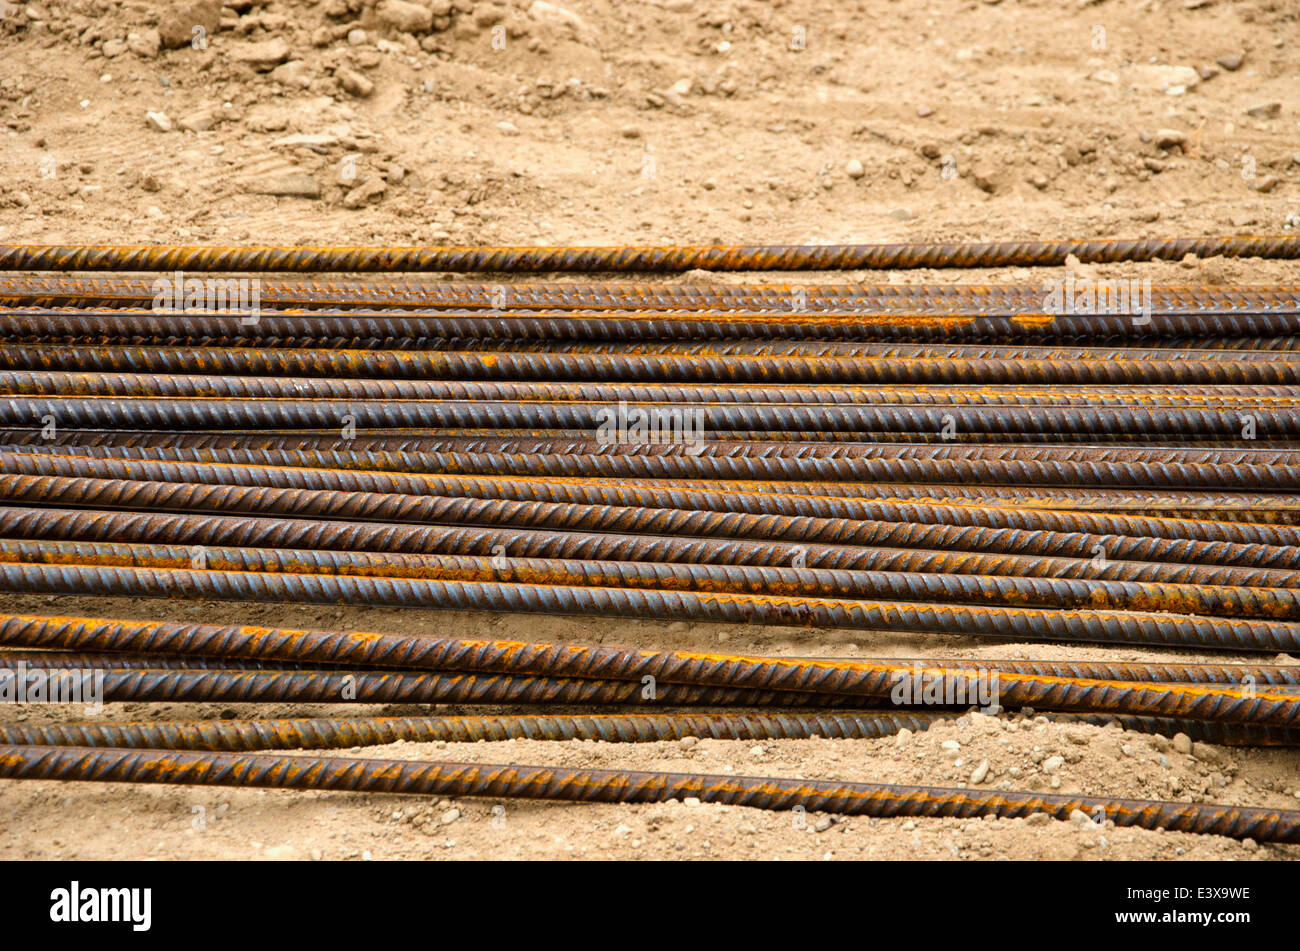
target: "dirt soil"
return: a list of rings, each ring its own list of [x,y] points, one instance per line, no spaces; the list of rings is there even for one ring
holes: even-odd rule
[[[776,243],[1281,233],[1300,225],[1300,54],[1294,43],[1300,13],[1293,0],[1098,2],[607,0],[400,3],[359,0],[164,3],[135,0],[0,2],[0,243],[359,244]],[[709,805],[593,806],[186,788],[0,783],[0,858],[812,858],[1299,859],[1300,850],[1216,838],[1020,820],[832,820]],[[978,763],[989,761],[987,786],[1300,808],[1300,752],[1196,747],[1186,756],[1161,739],[1112,729],[968,715],[904,740],[746,742],[397,744],[348,754],[965,785]],[[182,619],[782,654],[999,656],[1195,660],[1183,653],[989,643],[964,638],[402,611],[6,596],[0,611]],[[1208,260],[1097,267],[1098,276],[1148,276],[1157,284],[1300,283],[1300,263]],[[104,715],[125,720],[310,714],[323,706],[116,705]],[[1040,281],[1047,272],[1007,270],[849,274],[849,281]],[[0,709],[0,718],[82,720],[79,708]],[[357,713],[415,713],[422,707],[357,707]],[[1049,776],[1042,762],[1057,754],[1066,764]],[[775,280],[694,274],[692,280]]]

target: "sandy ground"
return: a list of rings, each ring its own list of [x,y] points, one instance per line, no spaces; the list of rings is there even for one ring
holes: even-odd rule
[[[510,4],[433,0],[424,11],[366,0],[175,5],[130,1],[0,3],[0,243],[740,243],[1280,233],[1300,225],[1300,70],[1294,2],[883,2],[637,0]],[[1300,851],[1185,835],[1010,821],[831,821],[717,806],[576,806],[225,790],[0,783],[0,858],[1026,858],[1297,858]],[[396,744],[361,755],[613,766],[960,785],[987,759],[992,787],[1300,807],[1300,752],[1227,750],[1200,745],[1184,756],[1160,739],[1109,729],[966,717],[909,739],[624,745],[585,743]],[[0,611],[172,618],[789,654],[1028,656],[1197,659],[1169,653],[998,644],[958,638],[400,611],[4,597]],[[1300,263],[1210,260],[1099,267],[1100,275],[1149,277],[1156,283],[1300,283]],[[140,704],[115,707],[105,715],[128,719],[303,714],[325,708]],[[848,275],[874,281],[1039,281],[1044,272],[1009,270]],[[0,718],[81,719],[79,709],[0,709]],[[356,712],[416,712],[416,707],[361,707]],[[1051,777],[1041,767],[1054,754],[1066,764]]]

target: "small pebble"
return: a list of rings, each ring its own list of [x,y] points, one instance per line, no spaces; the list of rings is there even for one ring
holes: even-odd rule
[[[1186,134],[1180,131],[1169,129],[1160,129],[1153,135],[1152,140],[1156,147],[1164,150],[1168,150],[1177,147],[1181,149],[1186,144]]]
[[[846,172],[849,177],[853,179],[861,179],[865,174],[865,168],[858,159],[854,158],[849,160],[845,167]]]
[[[1042,765],[1043,772],[1050,774],[1054,773],[1062,767],[1065,762],[1064,757],[1059,755],[1055,755],[1045,759]]]
[[[988,760],[982,760],[971,773],[970,778],[971,785],[978,785],[984,782],[989,775],[990,765]]]
[[[1190,755],[1192,751],[1192,742],[1189,736],[1180,732],[1173,737],[1173,747],[1176,752],[1185,755]]]
[[[1282,104],[1278,101],[1269,101],[1271,102],[1260,103],[1246,109],[1246,114],[1255,118],[1276,118],[1280,113]]]

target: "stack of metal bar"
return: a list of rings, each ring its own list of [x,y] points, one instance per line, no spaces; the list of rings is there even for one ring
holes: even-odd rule
[[[1001,707],[1238,745],[1300,745],[1300,666],[1272,655],[1300,653],[1300,287],[1157,287],[1064,272],[1032,285],[803,283],[594,282],[612,272],[1060,265],[1201,255],[1300,257],[1296,237],[1156,241],[748,248],[474,249],[0,247],[0,296],[0,593],[373,605],[833,628],[1224,652],[1208,664],[963,660],[804,661],[0,614],[0,670],[99,671],[107,701],[380,702],[592,706],[589,714],[0,726],[0,776],[261,785],[630,801],[680,797],[880,815],[1094,814],[1120,823],[1300,842],[1300,812],[1029,793],[445,763],[397,763],[257,752],[425,739],[877,736],[925,726],[995,671]],[[279,273],[490,271],[498,280],[288,279]],[[890,707],[898,684],[923,672],[939,684],[944,710]],[[583,271],[583,281],[531,283],[524,274]],[[612,715],[600,708],[648,704],[656,712]]]

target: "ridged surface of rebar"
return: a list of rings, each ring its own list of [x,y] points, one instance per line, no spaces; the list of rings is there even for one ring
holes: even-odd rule
[[[687,736],[722,740],[833,739],[866,739],[892,735],[902,729],[925,730],[939,714],[670,714],[408,717],[377,717],[70,724],[0,726],[0,744],[245,751],[268,749],[342,748],[379,745],[404,740],[414,742],[473,742],[518,739],[558,741],[579,739],[633,743],[677,740]]]
[[[43,649],[140,651],[309,662],[315,659],[373,667],[571,677],[641,683],[648,676],[655,682],[887,698],[908,678],[931,674],[964,697],[976,696],[979,672],[957,666],[924,669],[871,661],[806,661],[683,652],[655,652],[609,648],[360,633],[337,633],[207,625],[0,615],[0,645]],[[1014,672],[999,673],[1000,701],[1006,705],[1178,717],[1290,727],[1300,723],[1300,692],[1255,691],[1252,685],[1161,684],[1061,678]],[[266,676],[260,672],[246,672],[243,677]]]
[[[777,810],[801,807],[807,811],[872,816],[1024,817],[1039,811],[1063,820],[1076,810],[1114,821],[1117,826],[1151,828],[1253,839],[1258,842],[1300,842],[1300,811],[1085,796],[888,785],[824,780],[785,779],[580,768],[385,760],[281,754],[0,745],[0,778],[361,791],[430,795],[598,802],[660,802],[693,797],[703,802]]]
[[[1236,236],[1129,240],[1113,239],[1051,242],[1025,241],[871,245],[638,247],[405,247],[219,247],[0,245],[0,270],[123,271],[302,271],[306,272],[495,271],[511,272],[743,270],[814,270],[1034,266],[1062,265],[1071,254],[1084,263],[1181,259],[1184,255],[1280,258],[1300,258],[1300,238],[1293,236]]]

